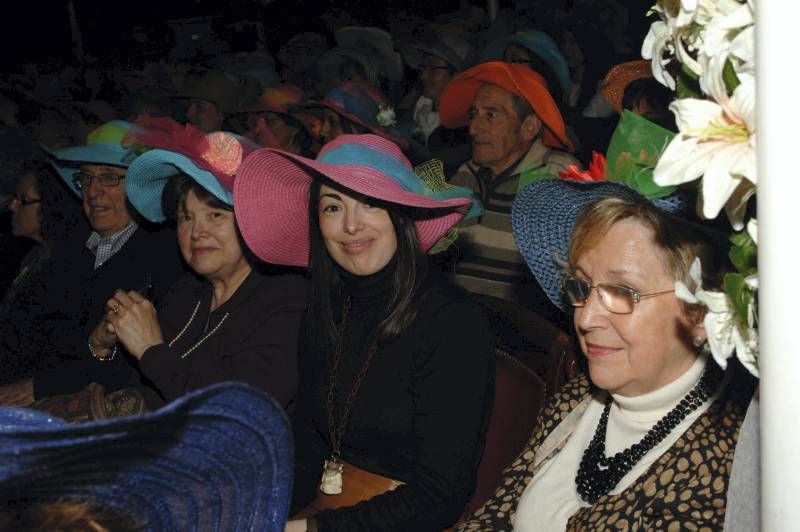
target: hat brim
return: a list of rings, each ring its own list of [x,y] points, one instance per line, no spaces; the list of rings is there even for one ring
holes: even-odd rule
[[[531,184],[518,193],[512,207],[511,219],[513,236],[523,258],[550,301],[565,313],[571,308],[563,299],[561,290],[562,270],[559,264],[567,261],[568,247],[577,218],[587,206],[605,198],[613,197],[639,201],[648,199],[625,184],[607,181],[596,181],[592,182],[560,179],[546,179]],[[684,211],[691,201],[681,193],[669,197],[650,200],[655,205],[666,212],[674,214]]]
[[[243,162],[234,185],[234,206],[242,236],[249,247],[258,257],[270,263],[294,266],[308,266],[310,257],[309,208],[309,189],[313,179],[323,176],[347,189],[368,197],[401,206],[429,210],[426,216],[415,221],[421,249],[426,252],[452,227],[464,217],[472,202],[471,198],[452,198],[441,200],[405,190],[391,178],[370,167],[358,165],[331,164],[268,148],[254,152]]]
[[[73,184],[73,175],[79,167],[86,165],[104,165],[128,168],[138,155],[134,150],[125,148],[117,143],[97,143],[80,146],[70,147],[53,150],[47,150],[53,160],[51,164],[73,193],[80,197],[82,192]]]
[[[242,383],[222,383],[187,395],[154,413],[142,416],[70,425],[43,413],[25,409],[0,408],[0,497],[9,502],[17,500],[28,502],[71,501],[88,502],[130,513],[146,522],[145,530],[283,530],[287,516],[292,482],[292,445],[288,420],[280,405],[264,393]]]
[[[164,189],[170,178],[182,172],[190,177],[215,197],[227,205],[233,205],[233,197],[232,192],[224,187],[217,179],[212,172],[199,167],[186,156],[171,151],[156,149],[147,152],[139,157],[129,168],[125,184],[127,198],[140,214],[152,222],[163,222],[166,218],[162,205],[162,197]]]
[[[324,116],[320,111],[328,109],[340,116],[366,129],[370,133],[374,134],[392,142],[399,146],[404,151],[409,150],[409,140],[390,133],[379,127],[370,124],[364,121],[356,115],[347,112],[336,106],[320,100],[313,100],[302,104],[299,104],[293,108],[293,113],[302,110],[313,112],[319,119],[324,120]]]
[[[544,128],[543,142],[548,146],[573,152],[575,148],[567,137],[565,125],[559,109],[546,87],[531,77],[530,70],[525,66],[509,64],[501,61],[493,61],[475,66],[459,74],[446,86],[440,99],[440,119],[443,126],[452,129],[468,125],[470,108],[480,87],[485,84],[492,84],[519,96],[526,100],[542,123]]]

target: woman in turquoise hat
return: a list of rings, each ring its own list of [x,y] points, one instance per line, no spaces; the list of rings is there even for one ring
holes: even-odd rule
[[[151,119],[134,128],[126,142],[156,147],[138,158],[129,169],[125,190],[133,206],[148,220],[158,222],[171,218],[176,220],[178,243],[182,257],[192,271],[177,282],[156,312],[152,302],[137,291],[118,291],[107,301],[105,316],[88,338],[93,355],[102,360],[113,359],[121,345],[136,359],[144,377],[143,386],[147,405],[153,408],[191,391],[216,382],[234,380],[247,382],[270,393],[285,407],[294,400],[297,380],[296,359],[297,332],[301,313],[305,305],[306,282],[296,274],[281,274],[256,260],[244,247],[240,239],[232,206],[232,189],[234,177],[243,158],[254,146],[244,139],[222,132],[206,135],[191,126],[181,126],[168,119]]]

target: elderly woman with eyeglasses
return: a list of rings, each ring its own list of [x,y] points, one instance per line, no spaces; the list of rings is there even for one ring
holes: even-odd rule
[[[703,289],[720,291],[726,258],[721,237],[670,213],[681,204],[679,195],[652,202],[620,183],[544,180],[526,188],[515,201],[512,215],[515,240],[532,271],[552,301],[563,310],[572,309],[576,336],[588,364],[588,374],[570,382],[547,405],[527,446],[507,470],[496,492],[460,530],[569,530],[630,529],[648,530],[721,529],[725,518],[727,494],[734,453],[744,415],[756,382],[738,362],[721,369],[703,348],[707,341],[703,307],[682,301],[674,291],[678,281],[693,289],[701,275]]]

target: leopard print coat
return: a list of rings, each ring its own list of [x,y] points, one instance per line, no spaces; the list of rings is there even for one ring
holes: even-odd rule
[[[668,451],[662,455],[629,487],[617,495],[604,495],[592,506],[579,509],[567,522],[567,531],[640,530],[721,530],[724,522],[728,484],[739,430],[757,382],[739,366],[731,364],[732,378],[725,378],[725,388],[714,403],[699,417]],[[511,530],[513,519],[520,496],[540,467],[563,448],[572,431],[565,426],[575,423],[560,423],[569,416],[574,421],[582,415],[596,389],[592,388],[588,378],[582,375],[566,384],[550,401],[540,416],[538,427],[518,458],[505,470],[503,479],[492,497],[472,515],[471,519],[458,527],[459,531],[496,531]]]

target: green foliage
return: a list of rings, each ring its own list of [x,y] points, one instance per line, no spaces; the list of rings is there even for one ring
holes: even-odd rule
[[[754,300],[754,293],[747,284],[744,276],[738,273],[727,273],[724,277],[724,289],[730,300],[732,305],[735,318],[737,322],[744,326],[738,329],[745,335],[749,329],[749,310]]]
[[[732,263],[736,268],[738,272],[745,276],[754,275],[757,271],[757,246],[746,230],[731,234],[730,240],[733,245],[729,253],[729,257]]]

